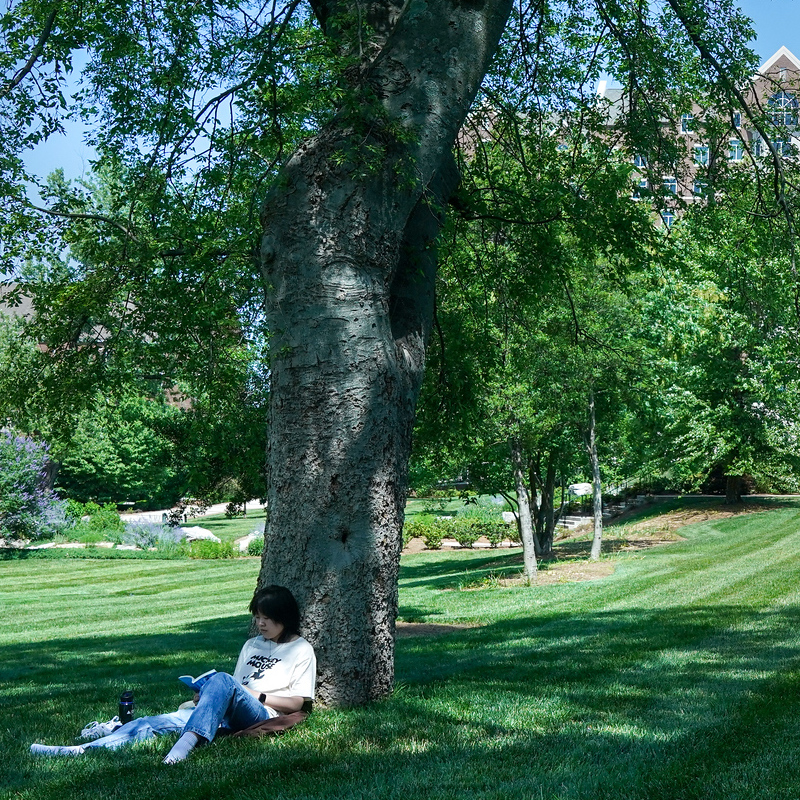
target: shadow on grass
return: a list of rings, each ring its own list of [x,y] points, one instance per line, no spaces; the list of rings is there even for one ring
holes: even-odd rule
[[[14,798],[209,798],[213,797],[396,798],[627,798],[669,800],[696,798],[797,798],[792,765],[800,753],[800,644],[797,639],[800,611],[795,605],[760,612],[734,605],[529,616],[437,637],[402,640],[397,647],[398,690],[393,698],[366,708],[318,712],[302,727],[273,742],[220,741],[170,773],[159,764],[163,743],[65,761],[29,758],[25,751],[33,738],[63,744],[105,704],[111,713],[121,688],[135,688],[141,712],[170,709],[184,697],[176,675],[212,666],[229,670],[246,632],[246,616],[196,623],[190,631],[174,635],[73,639],[15,647],[0,647],[1,717],[15,722],[0,729],[0,747],[7,757],[6,785]]]
[[[658,546],[670,546],[676,544],[681,539],[667,540],[652,540],[632,535],[623,539],[604,538],[602,542],[602,555],[607,556],[635,550],[647,549]],[[541,562],[542,567],[546,569],[547,565],[555,561],[589,559],[591,553],[592,541],[588,539],[582,541],[570,540],[557,543],[551,557]]]
[[[456,579],[466,571],[492,570],[496,572],[507,570],[519,570],[522,558],[520,549],[507,552],[495,549],[487,552],[471,550],[441,552],[441,559],[430,558],[430,554],[426,553],[427,559],[418,563],[411,563],[405,559],[401,564],[401,583],[405,589],[423,585],[435,589],[452,588]]]

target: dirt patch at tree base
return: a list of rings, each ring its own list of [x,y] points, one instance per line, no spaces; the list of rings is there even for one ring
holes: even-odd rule
[[[607,561],[564,561],[544,562],[537,571],[536,579],[531,584],[536,586],[587,581],[603,578],[613,574],[616,565]],[[501,585],[518,585],[526,583],[522,577],[501,580]]]

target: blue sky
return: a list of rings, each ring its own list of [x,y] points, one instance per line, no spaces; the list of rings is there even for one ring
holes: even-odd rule
[[[754,48],[760,56],[762,64],[782,46],[786,47],[794,54],[800,58],[800,0],[739,0],[738,4],[745,14],[753,19],[757,37]]]
[[[739,5],[745,13],[753,19],[757,37],[754,48],[759,55],[762,64],[783,45],[800,58],[800,0],[740,0]],[[29,166],[40,175],[44,175],[59,167],[63,167],[68,178],[76,178],[88,171],[92,152],[83,142],[83,128],[79,125],[71,124],[67,126],[68,135],[52,138],[38,147],[26,160]]]

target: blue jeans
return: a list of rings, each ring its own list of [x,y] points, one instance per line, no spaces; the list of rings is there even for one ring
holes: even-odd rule
[[[217,672],[202,687],[197,705],[183,729],[183,733],[192,732],[211,742],[221,724],[234,731],[241,730],[276,715],[264,706],[228,673]]]
[[[83,745],[85,749],[100,747],[114,749],[133,742],[145,740],[161,734],[180,731],[190,718],[195,709],[180,709],[171,713],[142,717],[125,724],[109,735]]]

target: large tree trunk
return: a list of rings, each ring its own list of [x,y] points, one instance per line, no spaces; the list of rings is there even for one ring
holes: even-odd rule
[[[512,468],[518,505],[518,518],[523,551],[524,574],[530,583],[536,576],[538,566],[536,555],[537,547],[531,510],[530,496],[525,481],[525,472],[520,441],[514,438],[510,442]]]
[[[592,561],[600,558],[601,552],[603,527],[602,516],[602,492],[600,467],[596,444],[596,423],[594,394],[592,390],[589,401],[589,425],[587,446],[592,474],[593,496],[593,517],[594,529],[590,557]]]
[[[410,0],[395,17],[382,19],[364,52],[372,59],[350,74],[353,92],[349,108],[293,155],[263,208],[262,255],[270,333],[271,405],[268,456],[269,523],[259,584],[277,583],[288,586],[297,596],[303,613],[303,630],[316,649],[318,660],[318,696],[326,704],[360,704],[392,691],[398,568],[412,426],[424,365],[424,349],[432,323],[436,254],[433,242],[440,229],[442,209],[458,180],[450,150],[487,68],[510,10],[506,0],[457,5],[443,0]],[[314,5],[323,23],[337,13],[336,2]],[[381,4],[363,6],[380,16]],[[330,24],[333,33],[349,28]]]

